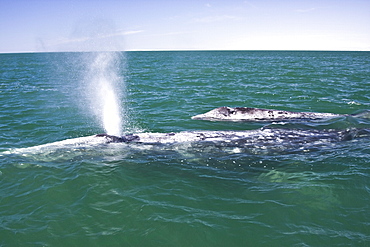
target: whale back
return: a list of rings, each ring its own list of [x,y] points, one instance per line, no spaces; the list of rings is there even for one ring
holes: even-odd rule
[[[267,109],[244,107],[237,107],[233,108],[224,106],[212,110],[203,114],[197,115],[192,117],[192,119],[200,120],[221,121],[273,121],[280,120],[278,121],[291,120],[314,119],[322,119],[342,116],[342,115],[330,113],[301,112],[296,112],[279,110]]]

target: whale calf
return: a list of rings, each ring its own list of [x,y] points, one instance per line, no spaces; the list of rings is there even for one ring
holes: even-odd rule
[[[244,107],[237,107],[233,108],[224,106],[212,110],[203,114],[197,115],[192,117],[192,119],[200,120],[221,121],[279,121],[302,120],[315,120],[347,116],[347,115],[328,113],[302,112],[296,112],[279,110],[267,109],[254,108]]]

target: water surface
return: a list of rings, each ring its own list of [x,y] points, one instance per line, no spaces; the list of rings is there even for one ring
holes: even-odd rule
[[[104,128],[91,106],[86,86],[94,77],[91,71],[91,53],[43,53],[39,54],[0,54],[0,174],[0,245],[7,246],[224,246],[364,246],[370,245],[370,157],[369,138],[364,138],[280,151],[275,149],[271,152],[262,145],[247,152],[231,152],[204,145],[182,145],[136,148],[119,144],[111,144],[89,147],[63,148],[49,152],[28,153],[12,152],[20,149],[104,132]],[[107,69],[115,75],[114,79],[121,96],[122,128],[123,133],[148,132],[172,132],[198,130],[251,130],[263,127],[317,130],[363,128],[370,128],[370,120],[365,118],[342,117],[320,121],[307,121],[291,123],[212,122],[193,120],[190,117],[221,106],[239,106],[346,114],[359,113],[370,109],[370,52],[279,52],[275,51],[245,52],[190,52],[127,52],[118,56],[120,60]]]

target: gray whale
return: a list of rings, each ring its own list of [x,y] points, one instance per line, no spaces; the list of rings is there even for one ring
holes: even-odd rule
[[[300,129],[264,128],[261,128],[256,130],[234,131],[187,131],[172,133],[141,133],[125,135],[121,137],[114,136],[106,134],[101,134],[94,136],[98,138],[103,138],[105,143],[117,143],[140,144],[165,144],[188,143],[227,143],[233,145],[242,146],[247,144],[260,145],[272,144],[293,143],[332,142],[351,140],[357,137],[361,137],[370,135],[369,131],[365,129],[359,129],[353,128],[342,130],[326,129],[328,130]]]
[[[302,112],[285,111],[281,110],[266,109],[243,107],[237,107],[233,108],[224,106],[212,110],[203,114],[197,115],[192,117],[192,119],[200,120],[221,121],[280,121],[303,120],[314,120],[332,118],[344,116],[349,116],[347,115],[329,113]]]
[[[370,137],[370,129],[364,129],[350,128],[345,130],[325,129],[327,130],[307,129],[262,128],[261,129],[240,131],[187,131],[172,133],[139,133],[120,136],[114,136],[106,134],[101,134],[75,138],[29,147],[12,149],[0,153],[0,157],[6,155],[21,155],[23,158],[28,157],[47,161],[57,159],[69,159],[90,153],[95,154],[100,150],[104,151],[107,148],[115,150],[121,155],[126,155],[133,152],[160,151],[173,151],[187,155],[189,153],[199,153],[205,155],[209,155],[221,153],[269,154],[289,152],[297,152],[321,149],[323,147],[332,147],[337,143],[354,139]]]

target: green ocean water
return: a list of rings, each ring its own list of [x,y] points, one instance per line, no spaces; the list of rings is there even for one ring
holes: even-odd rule
[[[215,122],[192,120],[191,117],[221,106],[250,107],[296,111],[328,112],[342,114],[357,114],[370,110],[370,52],[232,51],[185,51],[177,52],[71,53],[0,54],[0,246],[370,246],[370,138],[359,138],[322,145],[317,145],[270,151],[262,145],[249,152],[227,152],[203,145],[189,147],[185,145],[133,148],[120,144],[108,144],[94,147],[65,148],[29,153],[21,151],[26,148],[105,132],[96,103],[99,99],[91,90],[97,87],[95,78],[112,80],[119,99],[123,133],[150,132],[173,132],[199,130],[252,130],[264,127],[313,130],[370,129],[370,118],[346,116],[326,120],[300,121],[291,123],[251,122]]]

